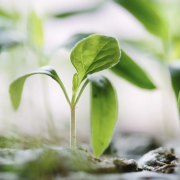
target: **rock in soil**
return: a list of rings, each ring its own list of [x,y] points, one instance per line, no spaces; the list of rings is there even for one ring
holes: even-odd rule
[[[122,158],[133,159],[137,160],[138,159],[145,154],[151,150],[155,149],[161,146],[161,143],[155,138],[151,136],[144,133],[116,133],[114,136],[112,141],[109,147],[106,149],[105,154],[112,155]]]
[[[152,171],[156,172],[165,173],[170,173],[174,172],[175,168],[179,166],[180,165],[180,161],[178,157],[177,159],[175,155],[174,156],[174,151],[173,149],[169,149],[160,147],[160,148],[153,150],[144,155],[139,161],[138,163],[138,167],[143,169],[144,170]]]

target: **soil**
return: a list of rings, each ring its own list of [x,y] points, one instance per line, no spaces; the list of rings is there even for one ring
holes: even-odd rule
[[[26,149],[10,148],[0,148],[0,180],[72,180],[137,180],[162,180],[160,179],[173,180],[180,180],[180,167],[179,150],[178,146],[170,148],[166,147],[168,143],[160,145],[165,146],[150,150],[155,146],[160,144],[158,141],[151,137],[146,135],[142,138],[142,134],[118,134],[119,138],[115,137],[110,146],[100,158],[95,158],[89,151],[79,148],[72,149],[65,147],[61,147],[48,144],[40,147]],[[123,138],[127,137],[123,147],[122,143],[118,146],[118,141]],[[131,142],[132,140],[136,142],[136,147],[129,146],[129,150],[128,148],[128,144],[135,145]],[[133,157],[134,152],[134,158],[130,159],[126,158],[122,158],[119,156]],[[142,146],[142,142],[146,142],[146,147]],[[126,147],[128,150],[125,154]],[[144,151],[145,155],[141,155]],[[137,147],[142,148],[143,149],[138,149]]]

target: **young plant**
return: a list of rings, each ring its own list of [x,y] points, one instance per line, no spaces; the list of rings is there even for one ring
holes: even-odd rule
[[[96,157],[98,156],[105,150],[109,143],[117,120],[117,100],[115,91],[109,80],[105,77],[101,75],[90,75],[103,70],[111,67],[118,63],[120,58],[120,49],[117,41],[115,38],[101,35],[92,35],[76,44],[76,46],[72,49],[70,57],[71,62],[77,71],[78,72],[74,74],[72,82],[72,96],[71,101],[60,78],[54,69],[50,66],[45,66],[38,69],[32,72],[20,77],[13,82],[10,86],[9,90],[12,102],[14,109],[18,109],[20,104],[21,96],[24,84],[26,79],[31,76],[37,74],[42,74],[47,75],[54,79],[60,86],[63,92],[70,107],[71,113],[71,121],[70,142],[71,146],[76,146],[76,129],[75,112],[76,106],[85,88],[90,81],[91,85],[91,141],[94,153]]]

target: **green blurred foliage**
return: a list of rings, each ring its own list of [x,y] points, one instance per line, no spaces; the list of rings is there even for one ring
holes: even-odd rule
[[[29,20],[28,27],[29,32],[30,40],[33,41],[33,44],[38,47],[42,47],[43,45],[43,38],[44,40],[43,35],[44,37],[43,32],[43,26],[42,21],[37,15],[34,11],[32,11],[29,16]]]
[[[121,55],[121,59],[119,63],[115,66],[111,68],[111,69],[114,73],[128,81],[137,86],[144,89],[150,89],[148,90],[155,89],[156,87],[152,82],[144,70],[135,62],[123,51],[122,51]]]
[[[15,20],[15,21],[19,20],[20,16],[19,12],[13,9],[12,8],[10,12],[12,13],[7,12],[7,11],[1,8],[0,11],[0,17],[3,17],[8,19]]]
[[[106,0],[97,0],[97,2],[94,6],[89,8],[76,10],[72,10],[70,11],[57,13],[52,15],[52,17],[59,18],[65,18],[70,17],[76,15],[87,13],[92,13],[96,11],[102,7],[106,2]]]
[[[167,40],[168,36],[167,25],[164,21],[164,20],[160,15],[156,9],[156,3],[152,2],[154,1],[140,0],[114,0],[115,2],[119,4],[126,9],[142,23],[149,32],[160,37],[165,40]]]

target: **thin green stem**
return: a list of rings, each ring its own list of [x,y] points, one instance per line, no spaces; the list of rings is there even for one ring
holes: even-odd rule
[[[78,95],[74,104],[75,107],[78,102],[81,96],[81,95],[83,92],[85,88],[89,82],[88,78],[83,85]]]
[[[71,116],[70,129],[71,129],[70,134],[70,143],[71,147],[75,147],[76,145],[76,126],[75,111],[75,107],[71,107]]]
[[[76,126],[75,111],[75,104],[74,106],[77,91],[73,91],[72,94],[71,104],[70,106],[71,110],[71,114],[70,129],[70,145],[71,147],[75,147],[76,145]]]
[[[80,97],[85,88],[89,81],[90,80],[86,80],[81,89],[79,93],[77,99],[76,97],[77,91],[73,92],[72,97],[72,98],[70,105],[71,111],[71,115],[70,130],[71,128],[70,133],[70,143],[71,147],[75,147],[76,145],[76,125],[75,112],[76,104],[77,104]]]

